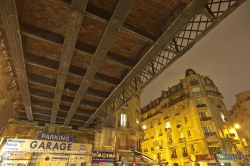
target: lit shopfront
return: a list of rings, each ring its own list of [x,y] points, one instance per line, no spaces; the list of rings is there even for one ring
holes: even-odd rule
[[[48,134],[45,136],[44,134],[42,139],[46,140],[39,140],[39,138],[35,140],[29,139],[9,139],[8,138],[1,151],[2,157],[2,165],[5,166],[50,166],[54,165],[61,166],[86,166],[91,165],[92,155],[91,157],[92,145],[90,144],[74,143],[70,142],[73,140],[69,137],[65,137],[57,135]]]

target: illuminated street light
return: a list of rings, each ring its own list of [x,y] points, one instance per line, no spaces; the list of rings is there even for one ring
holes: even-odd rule
[[[148,126],[144,125],[142,126],[143,130],[146,130],[148,128],[146,127]]]
[[[239,124],[235,124],[234,126],[237,130],[238,128],[239,130],[240,126]]]

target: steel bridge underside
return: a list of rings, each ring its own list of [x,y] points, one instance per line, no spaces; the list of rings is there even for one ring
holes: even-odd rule
[[[34,2],[26,0],[0,0],[0,62],[1,68],[0,87],[7,100],[12,106],[13,117],[22,120],[37,121],[43,125],[47,123],[70,125],[77,129],[82,128],[95,128],[101,125],[107,117],[111,115],[137,94],[179,58],[183,56],[186,52],[244,2],[245,0],[168,0],[157,0],[152,2],[137,0],[111,0],[104,3],[91,0],[87,1],[77,0],[41,0]]]

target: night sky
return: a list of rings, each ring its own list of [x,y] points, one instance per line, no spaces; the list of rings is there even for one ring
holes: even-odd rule
[[[141,107],[147,105],[150,101],[160,97],[161,90],[165,90],[179,83],[181,79],[185,78],[185,70],[191,68],[201,75],[208,76],[212,79],[224,97],[224,102],[228,111],[236,101],[235,95],[239,93],[250,89],[250,1],[248,0],[238,8],[201,40],[190,50],[167,69],[157,78],[146,87],[141,97]]]

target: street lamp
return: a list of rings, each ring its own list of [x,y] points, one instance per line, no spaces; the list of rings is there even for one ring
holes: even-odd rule
[[[233,125],[235,126],[234,127],[237,129],[241,128],[239,127],[241,126],[237,123]]]
[[[146,127],[148,126],[144,125],[142,126],[143,130],[146,130],[148,128]]]

